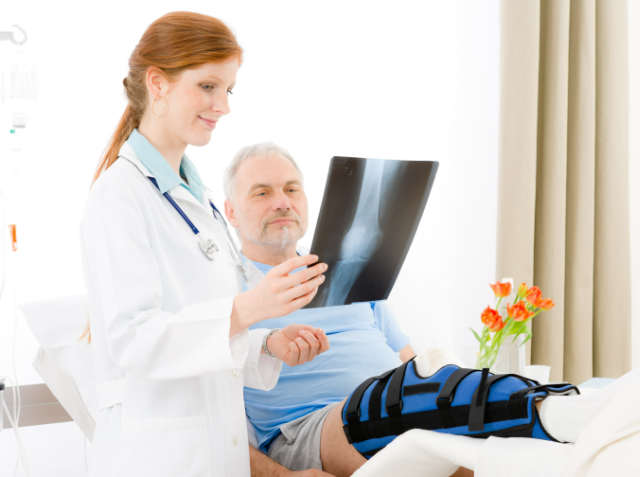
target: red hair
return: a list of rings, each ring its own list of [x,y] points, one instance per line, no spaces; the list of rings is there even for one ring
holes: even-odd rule
[[[146,85],[146,74],[149,68],[154,67],[160,70],[170,81],[176,79],[184,70],[191,69],[210,62],[220,62],[236,57],[241,61],[243,52],[230,28],[220,20],[207,15],[183,11],[169,13],[159,18],[148,27],[129,58],[129,73],[123,81],[128,103],[112,137],[106,147],[100,160],[92,182],[96,181],[102,173],[114,164],[122,146],[132,133],[139,125],[148,102],[148,93]],[[85,337],[91,342],[90,326],[88,321],[81,339]]]

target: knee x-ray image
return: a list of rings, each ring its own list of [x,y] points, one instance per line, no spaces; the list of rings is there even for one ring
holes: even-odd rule
[[[318,255],[321,261],[329,265],[325,282],[307,308],[336,306],[353,303],[387,299],[395,282],[415,235],[436,175],[438,163],[430,161],[410,161],[333,157],[331,163],[320,213],[310,252]]]

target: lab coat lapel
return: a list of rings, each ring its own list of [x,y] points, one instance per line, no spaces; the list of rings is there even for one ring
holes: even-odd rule
[[[119,152],[119,157],[126,159],[139,169],[145,176],[150,177],[154,177],[146,167],[142,163],[138,158],[135,152],[126,141],[122,146]]]
[[[118,155],[128,160],[140,170],[146,177],[155,177],[150,172],[138,158],[133,149],[125,141]],[[197,205],[206,210],[205,204],[199,202],[190,192],[180,185],[177,185],[168,191],[170,196],[178,201],[186,201]],[[208,202],[203,200],[208,205]]]
[[[177,185],[169,190],[168,192],[170,196],[178,201],[184,201],[189,202],[198,206],[204,209],[206,207],[202,203],[197,200],[189,191],[180,185]]]

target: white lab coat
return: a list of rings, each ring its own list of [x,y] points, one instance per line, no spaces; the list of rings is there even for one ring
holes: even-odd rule
[[[202,205],[184,187],[176,186],[168,192],[205,237],[213,239],[220,249],[212,263],[202,252],[191,229],[147,177],[152,176],[139,160],[130,146],[125,143],[120,152],[120,157],[93,186],[82,221],[81,238],[84,274],[88,292],[93,349],[100,413],[93,442],[89,476],[158,477],[250,476],[250,469],[243,395],[243,385],[265,390],[274,388],[283,362],[260,354],[261,340],[267,330],[244,331],[230,339],[229,334],[233,296],[241,292],[241,277],[230,255],[224,228],[213,216],[206,189]]]

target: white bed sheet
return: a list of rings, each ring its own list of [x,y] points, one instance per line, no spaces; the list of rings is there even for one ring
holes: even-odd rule
[[[529,477],[626,476],[640,476],[640,461],[636,455],[640,445],[640,408],[637,404],[640,393],[640,368],[633,371],[630,382],[582,434],[574,446],[531,439],[509,439],[491,438],[483,440],[419,430],[413,430],[399,437],[354,474],[358,477],[416,476],[427,477],[450,476],[460,465],[475,470],[477,477]],[[34,360],[34,366],[52,392],[90,440],[95,426],[95,393],[90,345],[78,340],[86,321],[86,294],[20,305],[32,331],[43,347]],[[433,349],[430,353],[420,354],[420,363],[425,369],[439,366],[455,358],[440,349]],[[247,419],[250,441],[256,447],[255,430]]]

